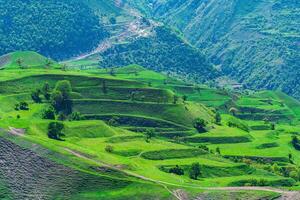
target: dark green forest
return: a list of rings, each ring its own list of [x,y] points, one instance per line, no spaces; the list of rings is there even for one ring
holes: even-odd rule
[[[64,59],[93,49],[101,39],[107,36],[107,34],[103,27],[99,22],[98,18],[89,7],[82,3],[75,0],[11,0],[7,1],[2,1],[0,5],[0,55],[19,50],[30,50],[39,52],[49,57],[57,59]]]
[[[202,53],[201,51],[191,46],[179,37],[167,27],[156,27],[154,36],[146,38],[141,38],[133,42],[117,45],[110,49],[109,49],[102,54],[104,60],[100,65],[107,67],[120,66],[124,66],[135,63],[156,71],[161,71],[169,73],[201,82],[203,81],[207,81],[216,77],[217,72]]]

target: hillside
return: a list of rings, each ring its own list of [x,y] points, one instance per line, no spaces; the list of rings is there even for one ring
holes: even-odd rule
[[[279,89],[298,98],[300,97],[298,76],[299,72],[298,67],[300,62],[299,55],[299,36],[300,32],[299,27],[299,11],[300,5],[298,1],[289,0],[289,1],[260,0],[250,1],[238,0],[234,1],[230,0],[225,1],[215,0],[209,1],[175,0],[162,1],[156,0],[152,1],[146,0],[142,1],[128,0],[127,3],[139,9],[145,14],[163,22],[180,30],[191,44],[203,50],[210,60],[222,70],[224,74],[242,83],[246,86],[253,89]]]
[[[40,55],[32,52],[16,52],[11,55],[24,59],[29,68],[5,67],[0,72],[0,148],[0,159],[5,161],[0,165],[0,189],[2,197],[9,199],[39,198],[50,199],[61,197],[75,199],[179,199],[183,196],[187,199],[218,199],[224,195],[230,199],[273,199],[280,196],[292,197],[299,194],[276,188],[298,189],[300,159],[298,155],[299,149],[300,114],[298,101],[281,92],[269,91],[249,91],[239,93],[181,81],[136,65],[107,69],[91,68],[73,69],[69,66],[47,68],[43,65],[38,66]],[[63,135],[53,137],[53,122],[57,127],[62,124]],[[195,167],[199,166],[200,174],[194,175]],[[63,109],[67,102],[71,109]]]
[[[70,0],[57,1],[49,0],[31,0],[27,1],[15,0],[2,2],[0,6],[0,55],[19,50],[30,50],[39,52],[49,57],[56,59],[65,59],[79,54],[85,52],[90,51],[96,47],[101,40],[107,36],[107,32],[104,30],[103,26],[99,21],[99,17],[95,15],[92,9],[81,2]]]

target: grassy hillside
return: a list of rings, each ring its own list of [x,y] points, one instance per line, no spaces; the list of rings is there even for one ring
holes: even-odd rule
[[[292,142],[292,136],[298,136],[299,130],[298,101],[280,92],[266,91],[241,93],[213,88],[203,85],[196,85],[181,81],[159,73],[151,71],[137,65],[132,65],[112,69],[95,69],[79,70],[70,66],[63,68],[54,67],[50,68],[38,67],[38,59],[32,59],[35,54],[29,53],[29,58],[23,58],[31,68],[7,67],[0,71],[0,140],[2,149],[0,158],[9,159],[5,166],[0,168],[1,176],[0,189],[6,195],[28,197],[29,193],[19,192],[32,187],[40,188],[34,195],[53,197],[49,192],[50,189],[58,194],[68,195],[74,199],[171,199],[180,193],[192,199],[198,197],[206,199],[217,199],[221,194],[233,198],[271,199],[280,195],[277,190],[272,192],[255,191],[223,192],[209,192],[206,187],[247,186],[260,186],[283,187],[297,189],[299,180],[298,171],[299,160],[297,147]],[[66,113],[63,117],[62,111],[55,113],[55,119],[44,119],[45,113],[53,100],[48,100],[40,93],[41,102],[34,101],[32,92],[42,88],[48,82],[52,98],[56,92],[55,85],[62,80],[69,82],[71,86],[70,99],[73,114]],[[62,140],[56,140],[49,137],[48,127],[51,122],[61,122],[64,126]],[[41,177],[39,182],[30,179],[30,185],[19,188],[20,182],[11,181],[11,177],[20,177],[19,180],[25,180],[37,176]],[[195,163],[199,163],[200,173],[195,180],[190,173]],[[28,109],[20,109],[21,102],[28,102]],[[52,177],[59,177],[60,183],[51,183]],[[27,165],[32,166],[35,170],[28,170]],[[76,113],[81,117],[71,118]],[[26,55],[19,51],[16,55]],[[4,170],[8,168],[23,170]],[[63,176],[67,170],[69,176]],[[40,163],[47,163],[48,168]]]
[[[16,52],[7,54],[0,57],[0,61],[1,65],[0,64],[0,69],[4,69],[4,68],[8,69],[17,68],[15,69],[26,68],[53,68],[59,68],[60,66],[58,63],[39,54],[35,52],[27,51],[19,51],[21,52]]]

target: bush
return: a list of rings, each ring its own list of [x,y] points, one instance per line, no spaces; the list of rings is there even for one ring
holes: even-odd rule
[[[190,178],[196,180],[198,179],[198,175],[199,177],[201,173],[200,170],[200,164],[198,163],[193,163],[191,166],[190,172],[189,175]]]
[[[205,126],[206,128],[207,122],[203,119],[197,118],[194,123],[194,128],[200,133],[206,132]]]
[[[55,120],[55,111],[53,107],[51,106],[47,108],[47,109],[43,111],[42,118],[44,119]]]
[[[292,144],[296,150],[300,151],[300,142],[297,136],[292,136]]]
[[[29,107],[27,106],[29,106],[27,102],[21,102],[15,105],[15,110],[29,110]]]
[[[169,169],[169,173],[172,173],[178,175],[184,175],[184,170],[177,165],[174,167]]]
[[[109,145],[108,144],[105,148],[105,151],[109,153],[112,153],[114,150],[113,146]]]
[[[42,103],[42,98],[41,100],[40,95],[41,91],[39,90],[37,90],[33,92],[32,91],[31,96],[32,100],[36,103]]]
[[[62,140],[61,137],[65,136],[63,132],[62,132],[64,128],[64,124],[59,122],[51,122],[50,124],[49,122],[48,129],[48,137],[52,139],[58,140]]]
[[[69,116],[69,120],[72,121],[79,121],[83,119],[84,118],[81,114],[80,112],[74,112]]]

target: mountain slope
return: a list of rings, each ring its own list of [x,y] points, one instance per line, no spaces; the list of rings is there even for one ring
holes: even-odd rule
[[[19,50],[30,50],[37,51],[48,57],[51,57],[57,59],[62,59],[77,55],[80,53],[92,50],[107,34],[103,27],[99,22],[99,18],[94,13],[92,9],[81,2],[73,0],[65,0],[61,1],[55,0],[29,0],[27,1],[15,0],[5,1],[0,4],[0,54],[3,54]]]
[[[209,1],[205,0],[198,1],[192,0],[185,1],[181,0],[170,0],[166,1],[152,0],[139,1],[131,0],[127,0],[130,4],[139,8],[146,14],[164,22],[179,29],[190,42],[205,51],[205,52],[216,65],[220,67],[225,74],[252,88],[280,89],[299,98],[300,94],[299,75],[300,71],[299,67],[300,59],[299,53],[300,47],[299,39],[300,35],[299,14],[300,5],[299,1],[290,0],[286,1],[262,0],[249,1],[241,0],[213,0]]]

